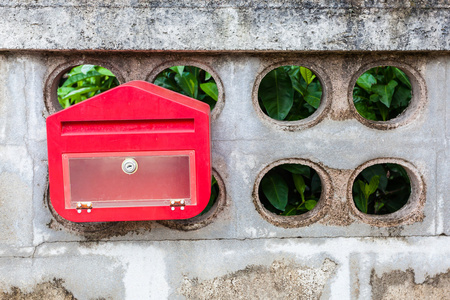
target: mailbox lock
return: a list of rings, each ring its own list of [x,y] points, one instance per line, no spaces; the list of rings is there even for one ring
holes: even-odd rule
[[[136,161],[132,158],[126,158],[122,163],[122,169],[124,173],[128,174],[132,174],[136,172],[138,168],[138,165]]]

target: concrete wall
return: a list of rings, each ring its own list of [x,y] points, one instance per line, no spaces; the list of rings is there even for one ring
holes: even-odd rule
[[[449,189],[450,85],[449,2],[443,1],[342,1],[108,1],[97,6],[87,1],[17,1],[0,1],[0,151],[0,299],[205,299],[248,298],[271,299],[447,299],[450,292],[450,226]],[[55,111],[55,82],[64,71],[73,66],[86,63],[99,64],[111,69],[122,83],[132,80],[152,80],[159,71],[168,66],[184,64],[199,66],[211,72],[219,83],[220,100],[212,115],[212,155],[215,174],[221,181],[221,196],[216,207],[206,216],[185,222],[134,222],[78,224],[65,221],[54,212],[48,201],[45,117]],[[325,91],[321,107],[311,118],[293,124],[277,123],[264,116],[256,104],[257,85],[266,72],[275,66],[297,64],[309,67],[319,76]],[[326,188],[321,206],[309,215],[287,220],[277,218],[262,210],[254,189],[267,167],[281,160],[303,162],[319,170]],[[415,184],[409,210],[390,218],[367,218],[354,211],[348,192],[355,170],[370,161],[394,161],[408,168]],[[351,91],[358,75],[377,64],[401,67],[413,81],[413,102],[405,115],[385,125],[369,123],[362,120],[352,106]]]

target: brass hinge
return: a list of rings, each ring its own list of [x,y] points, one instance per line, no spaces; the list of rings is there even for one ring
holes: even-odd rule
[[[87,213],[90,213],[92,209],[92,202],[77,202],[76,208],[77,206],[77,212],[80,213],[83,211],[81,210],[87,210]]]
[[[174,211],[176,207],[180,207],[180,210],[184,210],[185,208],[185,200],[183,199],[173,199],[175,200],[171,200],[170,205],[172,211]]]

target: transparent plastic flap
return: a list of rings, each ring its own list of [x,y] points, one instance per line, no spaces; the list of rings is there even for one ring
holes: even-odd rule
[[[75,208],[78,202],[91,202],[93,207],[129,207],[170,205],[170,201],[183,199],[188,204],[196,204],[191,201],[195,192],[194,151],[154,151],[156,152],[93,153],[63,154],[63,167],[66,208]]]

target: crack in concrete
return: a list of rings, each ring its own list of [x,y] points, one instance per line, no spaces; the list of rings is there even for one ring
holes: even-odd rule
[[[302,239],[306,240],[333,239],[345,239],[349,240],[354,239],[362,241],[367,240],[386,240],[386,239],[403,241],[409,238],[441,238],[448,237],[445,235],[428,236],[424,235],[418,235],[416,236],[412,236],[404,237],[406,236],[397,237],[393,236],[375,237],[363,237],[333,236],[317,238],[319,237],[276,237],[254,238],[227,238],[205,239],[177,239],[147,240],[143,239],[131,240],[109,240],[87,241],[44,241],[33,247],[33,252],[29,255],[6,255],[4,256],[0,255],[0,258],[29,258],[33,259],[39,257],[36,254],[40,248],[47,244],[78,244],[81,246],[84,244],[88,245],[97,244],[101,244],[122,243],[126,242],[133,243],[145,243],[154,242],[158,243],[167,242],[198,242],[235,241],[239,242],[252,241],[277,240],[297,240]]]

